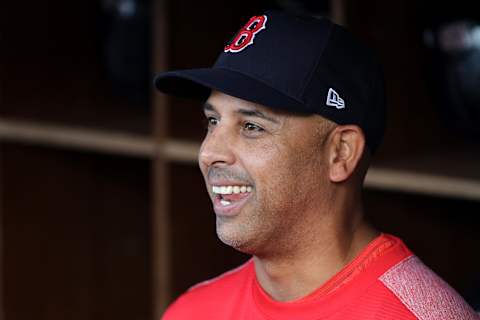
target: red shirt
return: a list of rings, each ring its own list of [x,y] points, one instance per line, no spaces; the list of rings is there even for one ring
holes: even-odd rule
[[[307,296],[291,302],[279,302],[272,299],[261,287],[256,279],[253,260],[216,278],[199,284],[191,288],[171,305],[164,315],[162,320],[248,320],[314,320],[319,319],[340,320],[363,319],[361,320],[385,319],[408,320],[413,319],[432,320],[449,319],[476,320],[480,318],[463,300],[458,294],[411,253],[401,240],[391,235],[383,234],[374,240],[352,261],[322,286]]]

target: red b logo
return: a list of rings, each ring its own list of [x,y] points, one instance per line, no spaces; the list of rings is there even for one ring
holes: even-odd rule
[[[240,52],[248,46],[252,44],[256,34],[262,30],[266,28],[267,16],[263,15],[264,16],[255,16],[251,18],[248,22],[237,34],[230,44],[226,45],[224,49],[225,52],[234,52],[232,53]]]

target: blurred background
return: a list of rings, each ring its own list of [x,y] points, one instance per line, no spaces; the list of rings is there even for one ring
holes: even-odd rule
[[[167,304],[194,283],[215,276],[249,258],[221,244],[215,236],[214,216],[196,162],[197,148],[204,134],[199,103],[169,98],[152,91],[153,74],[169,69],[210,66],[226,42],[252,16],[271,8],[331,17],[376,50],[385,70],[389,106],[388,131],[365,183],[366,211],[371,222],[382,230],[400,236],[422,260],[461,293],[479,311],[480,305],[480,13],[471,0],[438,5],[437,1],[263,0],[254,2],[166,0],[13,1],[1,0],[0,22],[0,320],[158,319]]]

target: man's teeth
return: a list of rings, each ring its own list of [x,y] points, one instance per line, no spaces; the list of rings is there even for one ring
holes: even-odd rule
[[[253,191],[251,186],[212,186],[212,192],[216,194],[226,194],[224,195],[232,194],[236,194],[249,192]]]
[[[231,202],[223,199],[221,199],[220,202],[223,206],[226,206],[231,204]]]

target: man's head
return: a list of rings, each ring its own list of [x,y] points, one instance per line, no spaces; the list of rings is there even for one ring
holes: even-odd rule
[[[206,102],[204,106],[209,128],[200,152],[199,163],[217,214],[217,231],[223,241],[241,250],[257,254],[262,250],[273,251],[268,246],[277,245],[316,224],[322,216],[311,212],[323,212],[323,219],[343,196],[359,191],[364,176],[369,153],[377,148],[383,134],[385,113],[383,83],[380,69],[371,53],[354,39],[342,28],[325,19],[294,16],[275,11],[251,18],[224,49],[213,68],[176,71],[161,74],[155,79],[158,90],[174,95],[201,99]]]
[[[338,188],[354,192],[360,188],[359,171],[364,170],[358,166],[364,153],[364,137],[360,127],[353,125],[338,125],[318,115],[302,115],[273,109],[219,92],[214,90],[203,107],[208,125],[208,130],[199,153],[199,164],[217,216],[217,232],[220,239],[227,244],[246,252],[259,254],[263,251],[272,252],[282,241],[289,237],[295,238],[295,234],[287,235],[295,230],[304,230],[304,224],[309,225],[307,219],[316,211],[331,211],[329,207],[336,202],[332,200],[338,193]],[[323,217],[318,215],[319,221]]]

